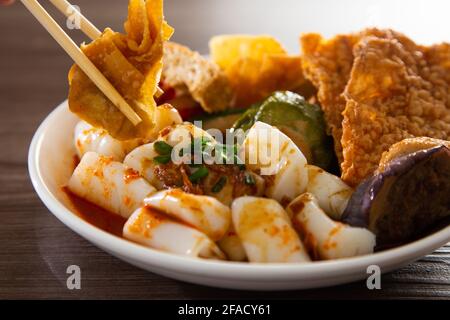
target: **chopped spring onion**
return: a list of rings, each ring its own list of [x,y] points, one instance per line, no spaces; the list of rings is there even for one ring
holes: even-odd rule
[[[189,180],[194,183],[196,183],[200,180],[205,177],[209,174],[209,170],[205,167],[203,166],[199,168],[193,173],[189,176]]]
[[[171,159],[171,155],[169,154],[167,155],[160,155],[153,158],[153,161],[157,162],[155,163],[163,164],[167,164]]]
[[[173,147],[165,142],[163,141],[156,141],[153,146],[154,149],[158,154],[163,155],[170,155],[172,151]]]
[[[212,188],[211,190],[213,193],[217,193],[221,191],[225,185],[227,181],[227,177],[226,176],[222,176],[216,183]]]

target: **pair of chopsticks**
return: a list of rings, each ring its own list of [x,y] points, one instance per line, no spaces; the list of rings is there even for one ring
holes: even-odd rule
[[[20,0],[25,6],[43,26],[82,70],[117,108],[135,125],[139,124],[142,120],[139,116],[130,106],[114,87],[89,59],[68,35],[64,31],[40,4],[37,0]],[[68,16],[75,13],[79,15],[81,25],[81,29],[92,41],[100,37],[101,33],[90,21],[79,12],[66,0],[49,0],[53,5],[66,16]]]

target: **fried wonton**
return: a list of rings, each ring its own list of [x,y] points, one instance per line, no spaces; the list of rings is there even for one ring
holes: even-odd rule
[[[69,95],[69,104],[70,110],[92,125],[107,130],[109,134],[118,139],[125,140],[136,138],[146,138],[154,126],[154,112],[156,105],[154,97],[160,78],[162,68],[163,42],[169,39],[174,30],[163,19],[163,0],[130,0],[128,8],[128,18],[124,25],[126,34],[115,32],[108,28],[104,31],[100,37],[87,45],[83,45],[81,49],[94,64],[105,76],[141,118],[142,122],[134,126],[96,86],[83,72],[77,65],[73,66],[69,73],[70,90]]]
[[[343,161],[341,141],[342,133],[342,113],[345,107],[346,102],[342,94],[349,79],[354,60],[353,51],[354,46],[363,38],[369,36],[375,36],[385,38],[396,38],[409,47],[411,41],[402,35],[390,30],[379,30],[374,28],[364,30],[358,33],[342,35],[338,35],[331,39],[325,40],[321,35],[313,33],[303,35],[300,40],[303,54],[302,59],[303,72],[306,78],[310,80],[318,90],[317,96],[323,110],[327,124],[329,132],[334,138],[335,151],[340,163]]]
[[[391,145],[406,138],[423,136],[446,140],[450,139],[450,44],[446,43],[429,47],[420,46],[394,35],[386,38],[370,36],[362,38],[354,49],[355,62],[344,95],[347,102],[343,114],[343,125],[342,145],[343,149],[342,178],[353,187],[375,171],[382,155]]]
[[[212,38],[210,42],[211,57],[225,72],[231,84],[235,97],[234,105],[238,107],[247,107],[266,98],[273,92],[279,90],[289,90],[298,92],[302,94],[310,94],[313,90],[303,75],[300,56],[294,56],[288,55],[286,51],[278,41],[272,37],[263,35],[258,36],[242,35],[220,35]]]

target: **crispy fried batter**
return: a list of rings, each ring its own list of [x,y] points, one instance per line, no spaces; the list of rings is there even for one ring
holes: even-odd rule
[[[352,35],[340,35],[330,40],[326,41],[318,34],[306,34],[301,37],[301,44],[303,52],[302,65],[304,74],[318,89],[317,97],[323,109],[329,132],[333,135],[335,143],[335,150],[340,163],[342,160],[342,148],[340,144],[340,139],[342,135],[342,118],[341,113],[345,105],[345,100],[341,95],[348,80],[353,62],[353,57],[352,50],[357,38]]]
[[[450,44],[443,44],[430,47],[424,47],[416,45],[403,36],[394,33],[385,38],[369,36],[361,39],[354,49],[355,60],[349,81],[344,93],[346,104],[343,114],[343,133],[341,142],[343,149],[342,177],[348,184],[355,185],[375,171],[383,152],[395,143],[409,137],[424,136],[447,140],[450,136]]]
[[[318,98],[324,112],[329,131],[333,136],[335,144],[335,150],[340,164],[343,160],[341,142],[342,132],[342,113],[345,107],[346,102],[342,94],[349,79],[354,60],[353,51],[354,46],[363,38],[367,36],[375,36],[383,38],[398,38],[403,43],[408,46],[412,45],[411,41],[402,35],[390,30],[380,30],[375,29],[367,29],[355,34],[340,35],[328,40],[323,39],[320,34],[306,34],[301,37],[301,44],[303,53],[302,60],[303,71],[305,75],[318,89]]]

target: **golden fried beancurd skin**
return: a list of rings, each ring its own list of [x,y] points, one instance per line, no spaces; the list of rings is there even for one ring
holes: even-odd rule
[[[294,90],[303,86],[306,81],[303,75],[300,56],[293,56],[289,55],[280,43],[273,37],[266,35],[220,35],[212,38],[209,45],[212,60],[223,69],[229,80],[235,96],[234,100],[234,105],[238,107],[248,107],[253,103],[261,101],[275,91],[280,90]]]
[[[162,0],[130,0],[128,10],[128,18],[125,24],[126,34],[115,32],[107,28],[98,39],[87,45],[84,45],[80,48],[125,99],[143,121],[135,127],[77,66],[73,66],[69,72],[69,106],[71,111],[93,126],[105,129],[110,135],[119,140],[127,140],[135,138],[147,138],[154,126],[154,112],[156,103],[153,97],[157,89],[162,68],[163,44],[170,36],[173,30],[163,19]]]
[[[356,33],[337,35],[330,39],[324,39],[320,34],[312,33],[303,34],[300,39],[303,54],[302,57],[302,64],[303,72],[306,78],[311,81],[318,90],[317,96],[324,113],[328,128],[334,139],[335,149],[336,154],[340,163],[343,161],[343,157],[341,141],[342,135],[342,124],[343,118],[342,114],[346,105],[346,98],[342,95],[349,80],[355,58],[353,50],[357,43],[366,37],[375,37],[396,39],[406,46],[410,46],[413,42],[403,35],[397,32],[387,29],[369,28]]]
[[[395,38],[368,37],[357,45],[354,50],[356,57],[349,82],[344,93],[347,102],[343,115],[343,130],[342,141],[344,160],[341,164],[343,180],[353,187],[374,173],[377,168],[382,155],[392,145],[406,138],[426,136],[432,138],[447,140],[450,138],[450,43],[426,47],[414,44],[404,44]]]

